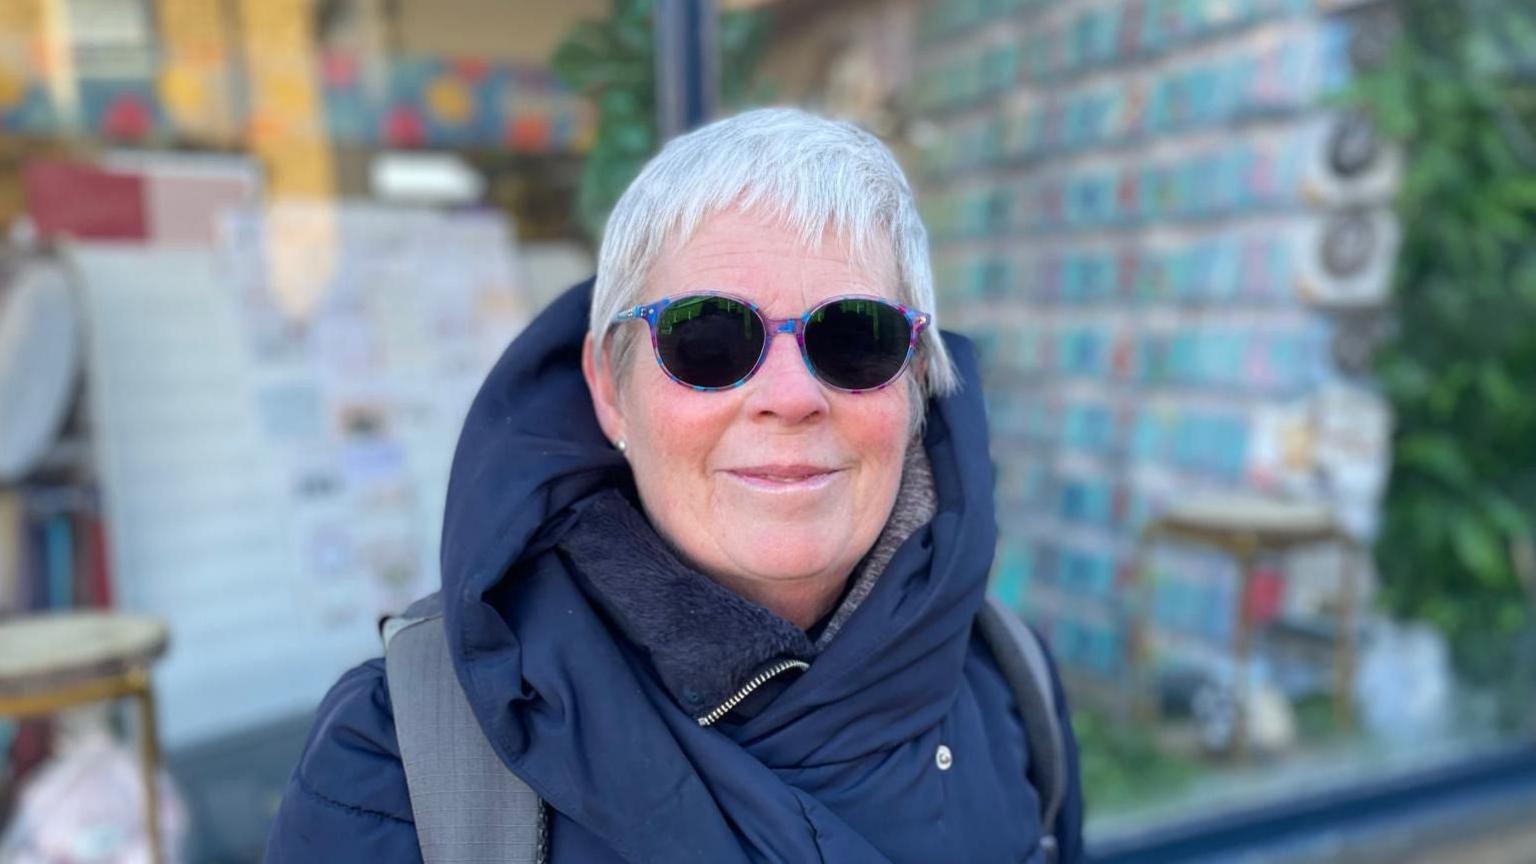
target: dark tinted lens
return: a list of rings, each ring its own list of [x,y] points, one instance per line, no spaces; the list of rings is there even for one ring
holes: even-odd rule
[[[904,315],[893,306],[879,301],[850,299],[832,302],[818,309],[807,322],[804,335],[808,357],[818,374],[833,386],[851,390],[869,389],[888,383],[900,370],[907,354],[910,341],[910,327]]]
[[[692,386],[712,388],[725,387],[737,383],[755,366],[762,351],[764,336],[761,319],[751,308],[740,302],[720,297],[695,297],[682,299],[669,305],[662,313],[656,327],[657,347],[661,361],[674,377]]]

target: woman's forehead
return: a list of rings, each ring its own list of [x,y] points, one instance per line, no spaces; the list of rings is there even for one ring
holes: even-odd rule
[[[784,222],[756,214],[728,211],[706,218],[685,242],[669,244],[652,267],[646,291],[646,300],[697,290],[719,290],[737,294],[770,310],[787,302],[796,311],[803,311],[802,304],[841,294],[862,293],[895,298],[897,281],[895,261],[887,243],[878,243],[875,250],[859,250],[842,234],[827,229],[815,242],[807,243],[802,234]]]

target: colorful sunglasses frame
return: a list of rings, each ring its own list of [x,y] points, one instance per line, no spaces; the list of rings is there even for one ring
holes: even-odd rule
[[[760,307],[748,300],[725,292],[699,291],[662,298],[654,303],[637,306],[614,317],[613,325],[642,319],[648,325],[653,353],[663,373],[680,385],[702,393],[734,389],[751,379],[762,365],[774,336],[787,333],[794,334],[802,359],[811,375],[823,385],[840,392],[859,394],[880,390],[899,379],[908,366],[918,346],[921,333],[932,320],[931,315],[875,295],[849,294],[827,298],[797,318],[774,319],[767,316]],[[762,321],[765,337],[758,358],[747,372],[734,383],[718,387],[707,387],[691,384],[678,378],[662,361],[657,338],[657,324],[664,310],[675,303],[701,297],[716,297],[739,303],[751,310]],[[874,387],[858,389],[843,388],[831,383],[818,374],[808,355],[804,337],[805,329],[813,315],[830,304],[846,300],[874,301],[899,311],[908,323],[910,333],[907,351],[902,363],[887,381]]]

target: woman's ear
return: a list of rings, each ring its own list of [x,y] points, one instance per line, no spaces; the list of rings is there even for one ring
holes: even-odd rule
[[[604,434],[610,441],[616,442],[624,437],[621,411],[619,405],[617,384],[610,363],[599,362],[592,333],[588,333],[584,341],[582,356],[582,371],[592,398],[595,415]]]

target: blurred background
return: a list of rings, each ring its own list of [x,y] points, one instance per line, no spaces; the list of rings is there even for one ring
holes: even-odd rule
[[[319,698],[343,670],[379,652],[377,620],[436,587],[437,539],[452,447],[469,398],[500,350],[549,299],[590,272],[606,211],[651,152],[677,131],[746,106],[790,103],[855,120],[890,143],[914,181],[930,232],[942,322],[976,340],[985,365],[1001,535],[992,586],[1046,636],[1067,675],[1084,762],[1090,848],[1098,861],[1536,861],[1536,3],[1521,0],[564,0],[0,0],[0,862],[149,861],[145,812],[156,811],[164,861],[254,862]]]

